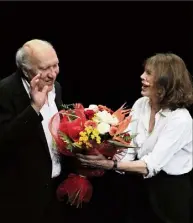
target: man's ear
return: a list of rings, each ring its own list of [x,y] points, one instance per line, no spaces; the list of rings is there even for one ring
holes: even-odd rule
[[[27,70],[24,68],[23,67],[22,71],[25,77],[28,79],[29,77]]]
[[[25,68],[23,68],[21,69],[23,74],[23,78],[25,78],[28,83],[30,82],[30,78],[28,70]]]

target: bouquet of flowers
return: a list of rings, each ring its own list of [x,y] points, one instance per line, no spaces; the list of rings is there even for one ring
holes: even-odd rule
[[[55,147],[58,151],[60,153],[66,156],[74,156],[78,153],[89,155],[96,155],[101,154],[109,159],[112,159],[120,147],[125,147],[125,149],[131,147],[131,140],[136,135],[130,135],[126,130],[131,120],[130,109],[125,109],[125,104],[116,111],[115,112],[103,105],[90,105],[87,109],[81,104],[72,104],[70,105],[63,105],[64,109],[53,116],[49,124],[49,128],[54,140]],[[67,194],[71,205],[76,205],[77,207],[84,202],[89,202],[92,195],[92,186],[88,179],[90,177],[102,176],[104,174],[104,170],[81,166],[80,162],[76,158],[77,166],[76,174],[73,173],[69,175],[67,179],[62,182],[57,189],[58,198],[61,199]]]

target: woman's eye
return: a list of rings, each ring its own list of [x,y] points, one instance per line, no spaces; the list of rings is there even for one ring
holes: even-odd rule
[[[151,71],[150,70],[146,70],[146,72],[149,76],[151,73]]]

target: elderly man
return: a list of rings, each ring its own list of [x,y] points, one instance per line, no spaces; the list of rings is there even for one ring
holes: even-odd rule
[[[0,172],[0,218],[0,222],[4,222],[8,223],[15,222],[27,223],[50,222],[60,222],[60,211],[65,211],[61,209],[60,204],[56,198],[56,187],[60,181],[61,171],[61,167],[57,153],[52,149],[52,138],[48,128],[48,124],[51,117],[57,112],[62,102],[60,85],[55,80],[59,72],[59,61],[56,53],[52,45],[45,41],[35,39],[27,42],[17,51],[16,56],[17,72],[0,81],[0,149],[1,153]]]

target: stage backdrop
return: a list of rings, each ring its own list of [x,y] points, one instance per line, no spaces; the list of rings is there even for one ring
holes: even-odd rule
[[[143,63],[146,58],[156,53],[168,52],[172,52],[182,57],[185,61],[190,71],[193,72],[193,30],[192,2],[97,2],[0,2],[0,64],[0,77],[1,79],[11,74],[16,69],[15,62],[15,55],[16,51],[25,42],[31,39],[36,38],[44,39],[51,42],[57,51],[60,62],[60,73],[57,79],[61,84],[63,89],[63,99],[64,103],[83,102],[86,106],[92,103],[99,104],[104,104],[115,109],[127,101],[129,108],[133,104],[136,99],[140,97],[141,86],[140,77],[143,71]],[[117,222],[123,222],[125,215],[129,215],[128,207],[130,194],[133,191],[128,191],[129,182],[126,177],[113,173],[108,173],[103,178],[93,179],[94,193],[92,203],[80,210],[70,209],[66,212],[69,214],[70,222],[112,222],[113,220]]]
[[[0,36],[1,52],[0,56],[1,66],[0,78],[5,77],[15,71],[15,55],[16,51],[24,42],[34,38],[44,39],[50,41],[54,46],[58,54],[60,61],[60,72],[58,79],[63,88],[63,97],[64,103],[81,102],[87,105],[90,103],[98,103],[105,104],[114,108],[119,107],[122,103],[127,102],[130,107],[140,95],[140,76],[143,71],[143,63],[145,59],[155,53],[164,52],[172,52],[177,54],[184,59],[190,71],[193,72],[192,61],[192,44],[193,40],[192,29],[192,2],[0,2],[0,22],[1,32]]]

